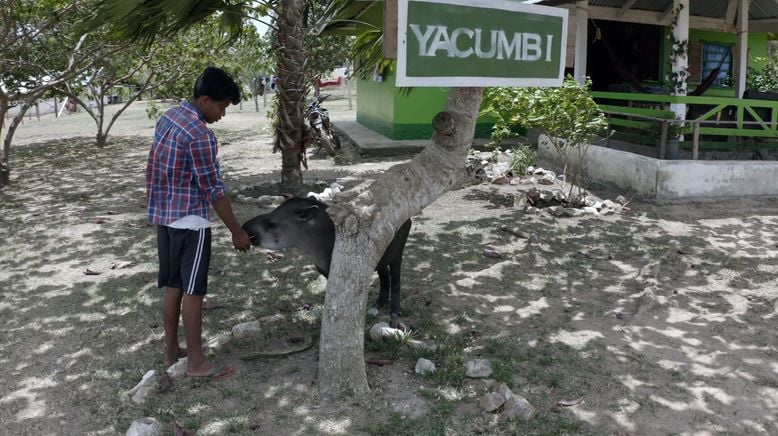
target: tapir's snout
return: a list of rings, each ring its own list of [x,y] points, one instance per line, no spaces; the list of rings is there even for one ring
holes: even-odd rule
[[[255,220],[250,220],[243,224],[242,229],[247,233],[250,238],[252,245],[256,246],[260,246],[261,239],[259,234],[256,230],[253,221]]]

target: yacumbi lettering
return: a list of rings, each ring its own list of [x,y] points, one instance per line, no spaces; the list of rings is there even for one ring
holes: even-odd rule
[[[546,62],[551,62],[553,35],[549,34],[543,38],[540,34],[515,32],[510,34],[501,29],[489,30],[485,36],[483,29],[459,27],[454,29],[450,32],[448,26],[428,25],[424,30],[419,24],[408,24],[419,44],[419,56],[439,56],[439,51],[443,51],[447,57],[466,58],[473,56],[484,59],[489,59],[525,61],[537,61],[543,58]]]

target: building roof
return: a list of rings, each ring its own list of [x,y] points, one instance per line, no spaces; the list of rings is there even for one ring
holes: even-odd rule
[[[673,6],[673,0],[589,0],[590,14],[595,18],[634,22],[634,18],[641,16],[648,20],[655,20],[656,22],[646,24],[668,25],[672,18]],[[739,0],[689,0],[690,6],[690,17],[696,18],[698,23],[705,23],[705,26],[696,26],[710,29],[731,32],[735,32],[735,22]],[[749,32],[778,32],[778,2],[774,0],[750,0],[749,15]],[[577,0],[545,0],[539,4],[550,6],[574,5]]]

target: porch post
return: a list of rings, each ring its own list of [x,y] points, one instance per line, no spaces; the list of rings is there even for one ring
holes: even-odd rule
[[[745,89],[746,83],[748,56],[748,21],[750,0],[740,0],[737,23],[737,39],[736,46],[737,58],[736,66],[737,68],[736,77],[735,98],[742,98]]]
[[[588,32],[588,0],[578,0],[576,3],[576,23],[575,46],[574,71],[574,77],[577,82],[582,85],[586,76],[587,60]]]
[[[687,94],[688,76],[688,66],[689,58],[688,53],[690,0],[674,0],[673,5],[673,13],[676,14],[673,20],[671,53],[676,53],[675,55],[671,54],[671,69],[673,76],[670,81],[671,85],[671,95],[685,96]],[[683,135],[677,139],[673,138],[668,142],[667,158],[672,159],[676,159],[680,156],[679,141],[683,139]],[[670,110],[674,112],[677,118],[683,122],[686,118],[686,103],[681,103],[675,102],[670,104]]]

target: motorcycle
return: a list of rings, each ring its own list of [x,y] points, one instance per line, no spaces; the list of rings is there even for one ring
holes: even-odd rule
[[[339,149],[341,145],[339,139],[333,134],[332,125],[330,121],[328,110],[320,105],[321,103],[328,98],[330,94],[321,94],[308,105],[303,114],[308,121],[309,125],[312,130],[312,140],[316,141],[317,147],[316,153],[320,152],[323,147],[329,155],[335,155],[335,149]]]

